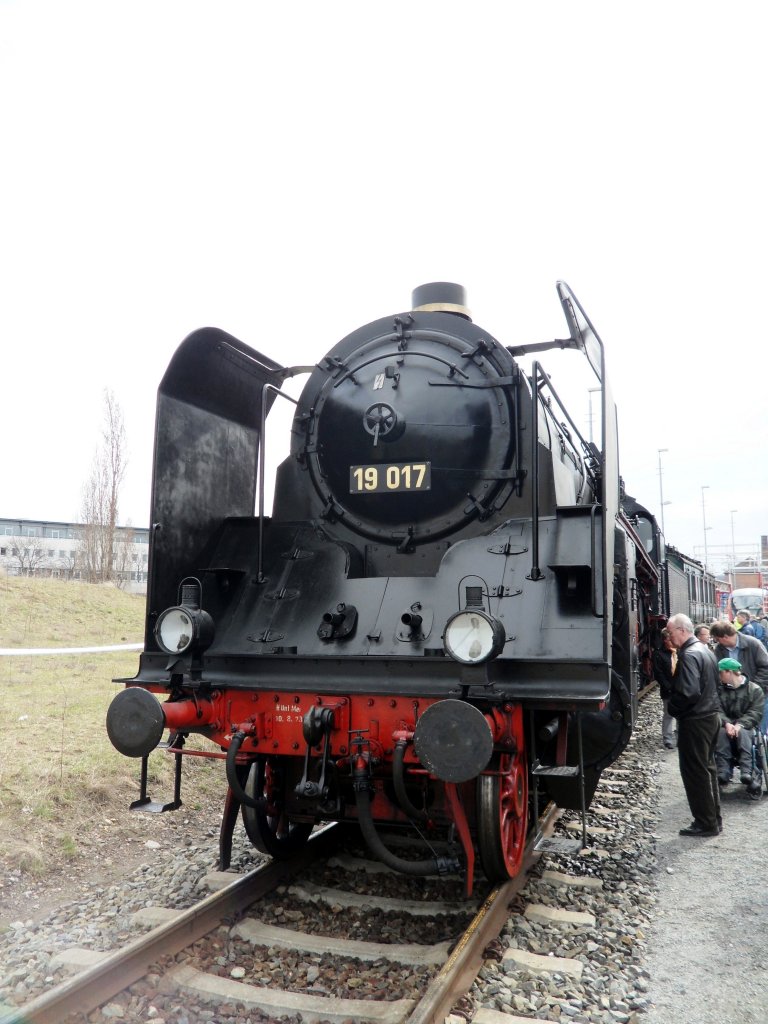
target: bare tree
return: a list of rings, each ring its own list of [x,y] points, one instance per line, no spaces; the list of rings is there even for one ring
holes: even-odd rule
[[[122,589],[127,586],[130,581],[133,568],[134,555],[133,551],[134,535],[130,528],[132,524],[129,520],[124,529],[119,530],[115,542],[115,574],[117,586]]]
[[[33,536],[23,536],[19,535],[8,538],[8,548],[11,556],[18,562],[19,574],[25,576],[33,576],[46,559],[46,551],[40,546],[40,539]]]
[[[113,579],[115,554],[114,550],[119,504],[119,493],[126,466],[126,438],[122,412],[113,392],[105,388],[104,397],[104,424],[101,443],[94,457],[90,475],[82,489],[81,517],[83,528],[78,555],[78,565],[83,576],[91,582],[109,581]]]

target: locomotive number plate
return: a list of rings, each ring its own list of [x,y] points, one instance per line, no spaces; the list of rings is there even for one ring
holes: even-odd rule
[[[350,494],[430,490],[431,486],[431,462],[410,463],[358,466],[350,466]]]

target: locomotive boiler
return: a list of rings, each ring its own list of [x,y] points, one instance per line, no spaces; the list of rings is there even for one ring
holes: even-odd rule
[[[586,811],[601,771],[621,754],[632,731],[638,676],[636,639],[657,581],[655,568],[621,506],[615,407],[607,384],[603,344],[567,284],[556,285],[568,328],[567,338],[507,348],[471,320],[462,287],[441,281],[416,288],[411,309],[355,329],[312,367],[284,367],[219,329],[197,330],[178,347],[158,390],[145,644],[136,678],[128,679],[108,709],[107,732],[118,751],[143,760],[139,808],[168,809],[180,806],[180,766],[190,732],[210,740],[209,756],[224,759],[227,785],[220,839],[220,863],[227,866],[238,813],[254,847],[276,858],[289,856],[324,821],[357,822],[372,854],[401,871],[417,874],[463,871],[471,891],[476,855],[490,881],[507,879],[519,871],[528,828],[542,799]],[[585,440],[539,360],[540,351],[567,348],[592,368],[601,404],[599,443]],[[272,515],[265,515],[264,447],[270,408],[284,397],[283,382],[298,373],[309,374],[293,414],[290,454],[277,470]],[[147,756],[159,746],[177,757],[174,800],[159,806],[147,797]],[[415,823],[425,843],[423,859],[402,858],[386,843],[391,829]],[[445,853],[432,853],[435,839],[446,839]]]

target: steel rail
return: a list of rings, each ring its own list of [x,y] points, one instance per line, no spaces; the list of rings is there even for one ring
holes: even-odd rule
[[[527,844],[520,871],[510,880],[495,886],[486,898],[446,962],[430,983],[427,990],[406,1020],[405,1024],[441,1024],[450,1013],[452,1008],[467,992],[475,979],[482,964],[486,947],[499,936],[509,915],[509,905],[525,886],[531,869],[543,854],[535,850],[535,843],[543,837],[551,834],[562,810],[551,803],[542,814],[537,831]]]
[[[281,862],[271,861],[234,880],[231,884],[183,912],[177,917],[135,940],[25,1005],[0,1015],[0,1024],[60,1024],[71,1013],[87,1014],[142,977],[161,955],[174,955],[212,930],[228,915],[238,913],[321,856],[329,852],[338,841],[339,833],[335,823],[318,830],[296,856]]]
[[[527,844],[521,869],[515,877],[495,887],[485,900],[449,958],[431,982],[426,992],[411,1013],[404,1024],[442,1024],[454,1005],[468,992],[483,962],[485,949],[500,933],[508,916],[509,905],[524,887],[531,869],[543,854],[533,847],[542,838],[552,834],[555,824],[564,811],[551,803],[541,815],[537,831]],[[638,691],[638,700],[642,701],[655,691],[657,684],[653,681]]]

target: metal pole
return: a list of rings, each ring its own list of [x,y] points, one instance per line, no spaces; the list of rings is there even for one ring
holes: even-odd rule
[[[709,485],[701,485],[702,499],[702,511],[703,519],[704,541],[704,569],[706,570],[708,561],[707,538],[707,532],[708,528],[706,524],[705,498],[704,491],[709,488]]]
[[[730,510],[731,526],[731,531],[732,565],[731,571],[732,575],[732,580],[735,573],[736,561],[735,543],[734,522],[734,514],[739,510],[735,509]]]
[[[660,494],[661,522],[661,527],[662,535],[665,536],[664,513],[664,506],[662,474],[662,465],[661,454],[666,452],[669,450],[665,448],[663,449],[658,449],[659,485]]]

